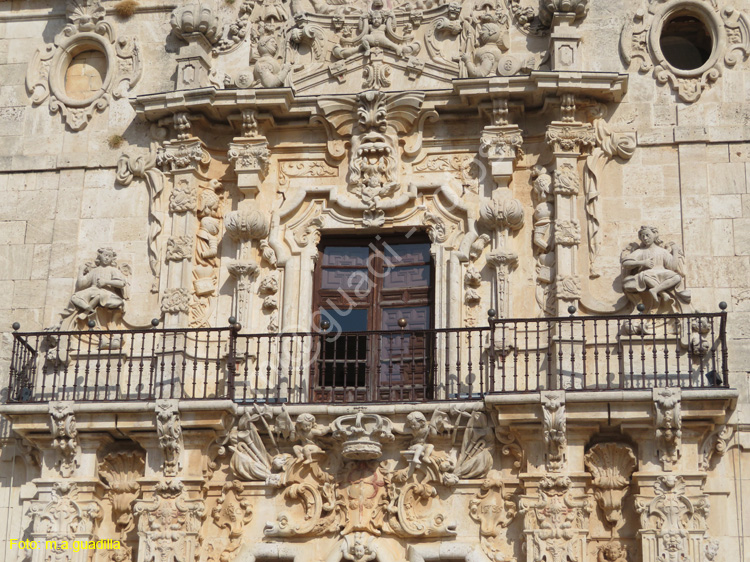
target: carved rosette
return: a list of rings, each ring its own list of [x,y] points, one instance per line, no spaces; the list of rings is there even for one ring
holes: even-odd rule
[[[134,38],[117,37],[111,25],[103,20],[106,13],[98,0],[90,2],[70,0],[68,4],[67,13],[69,23],[55,38],[53,43],[37,51],[28,67],[26,79],[26,87],[34,105],[39,105],[49,98],[49,106],[52,113],[60,113],[64,122],[75,132],[85,128],[96,112],[102,112],[109,106],[110,100],[124,97],[140,78],[142,71],[139,49]],[[84,56],[85,52],[104,60],[104,73],[85,77],[87,91],[74,91],[67,77],[72,64],[79,64],[84,70],[87,66],[87,59],[77,61],[77,56]]]
[[[373,460],[381,457],[383,444],[393,442],[395,438],[391,431],[392,426],[391,421],[376,414],[359,413],[338,417],[333,423],[333,437],[342,443],[342,457],[353,460]]]
[[[733,68],[740,62],[746,60],[750,52],[750,22],[746,15],[732,7],[722,7],[716,2],[686,2],[682,0],[669,0],[663,2],[644,4],[623,27],[620,39],[620,50],[624,63],[629,67],[637,66],[639,72],[647,73],[653,70],[653,76],[659,84],[668,84],[684,103],[694,103],[725,72]],[[702,22],[712,39],[711,51],[706,62],[697,68],[687,70],[675,67],[664,56],[660,43],[662,26],[674,14],[681,11],[690,15]]]
[[[622,503],[630,484],[630,479],[636,467],[636,458],[630,446],[613,443],[596,444],[585,456],[584,461],[587,468],[592,475],[592,484],[596,501],[604,514],[607,524],[614,529],[618,528],[622,520]]]
[[[81,449],[77,431],[75,415],[72,408],[73,402],[53,402],[49,404],[50,426],[52,439],[51,447],[57,451],[58,459],[55,466],[64,478],[70,478],[80,463]]]
[[[161,302],[161,312],[164,314],[169,314],[188,313],[190,304],[190,294],[188,290],[184,288],[174,288],[166,290]]]

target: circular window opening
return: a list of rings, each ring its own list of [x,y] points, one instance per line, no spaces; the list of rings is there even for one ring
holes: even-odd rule
[[[663,55],[669,64],[680,70],[695,70],[701,68],[710,58],[713,46],[713,41],[707,26],[697,17],[684,14],[675,14],[663,25],[660,40],[660,47]]]
[[[107,70],[107,58],[103,52],[95,50],[88,50],[75,55],[72,59],[66,71],[65,80],[65,91],[69,98],[76,100],[85,100],[91,98],[102,89]]]

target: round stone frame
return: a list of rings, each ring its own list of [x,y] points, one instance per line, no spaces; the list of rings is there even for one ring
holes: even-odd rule
[[[70,108],[82,108],[90,106],[109,92],[114,78],[115,71],[113,63],[116,57],[113,47],[107,42],[106,38],[95,33],[79,33],[60,42],[51,62],[49,78],[50,82],[50,93],[61,103]],[[105,56],[107,65],[106,72],[102,82],[102,86],[95,94],[84,99],[74,99],[68,95],[65,83],[65,77],[70,64],[75,56],[86,51],[96,51],[101,53]]]
[[[706,3],[699,0],[681,0],[666,4],[654,13],[654,20],[649,33],[649,46],[658,64],[679,78],[692,78],[701,76],[715,67],[719,61],[720,57],[726,46],[726,34],[721,20],[718,14],[711,9]],[[699,68],[687,70],[678,68],[672,65],[663,54],[660,45],[660,39],[664,24],[677,14],[692,16],[702,22],[712,37],[712,48],[710,58]]]

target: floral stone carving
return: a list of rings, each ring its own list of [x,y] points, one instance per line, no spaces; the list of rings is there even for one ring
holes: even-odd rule
[[[622,520],[622,501],[627,492],[632,474],[636,466],[636,458],[630,446],[613,443],[596,444],[585,456],[584,461],[587,468],[592,474],[592,482],[595,498],[609,525],[616,529]]]
[[[750,22],[746,16],[732,7],[721,8],[717,2],[685,2],[681,0],[669,0],[664,2],[645,3],[623,27],[620,40],[620,50],[624,63],[629,66],[637,66],[639,72],[647,73],[653,70],[653,76],[659,84],[669,84],[683,102],[692,103],[700,99],[703,92],[719,79],[722,74],[746,59],[750,53]],[[696,68],[683,69],[670,64],[660,46],[661,30],[667,20],[680,11],[693,16],[702,22],[712,39],[711,51],[705,63]]]
[[[656,416],[655,425],[655,433],[657,448],[657,452],[665,470],[671,470],[674,464],[679,460],[681,453],[682,422],[681,417],[681,393],[679,389],[667,388],[653,389],[654,407]]]
[[[98,0],[68,0],[67,5],[68,24],[55,38],[53,43],[37,51],[28,67],[26,79],[26,86],[33,104],[38,105],[48,99],[51,113],[60,113],[64,122],[74,131],[84,129],[95,113],[107,108],[112,98],[118,99],[124,96],[139,80],[142,70],[139,51],[135,39],[116,36],[111,25],[103,20],[107,13]]]

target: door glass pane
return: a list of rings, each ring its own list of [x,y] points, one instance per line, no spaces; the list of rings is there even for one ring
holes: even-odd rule
[[[345,332],[366,331],[368,326],[368,310],[364,309],[352,309],[348,310],[344,309],[340,310],[336,309],[326,309],[320,308],[321,317],[320,320],[326,319],[330,322],[331,326],[329,330],[330,333]]]
[[[345,291],[356,291],[364,297],[369,289],[369,284],[368,273],[366,269],[326,269],[324,268],[322,272],[321,289],[341,289]]]
[[[324,249],[323,254],[323,266],[350,267],[366,267],[370,249],[367,245],[358,247],[354,246],[329,246]]]
[[[430,276],[430,266],[408,266],[406,267],[396,267],[386,270],[386,274],[383,283],[383,288],[388,289],[392,289],[425,288],[429,286]]]
[[[430,259],[430,244],[385,244],[383,253],[386,264],[390,263],[395,266],[402,265],[420,263],[429,263]]]

